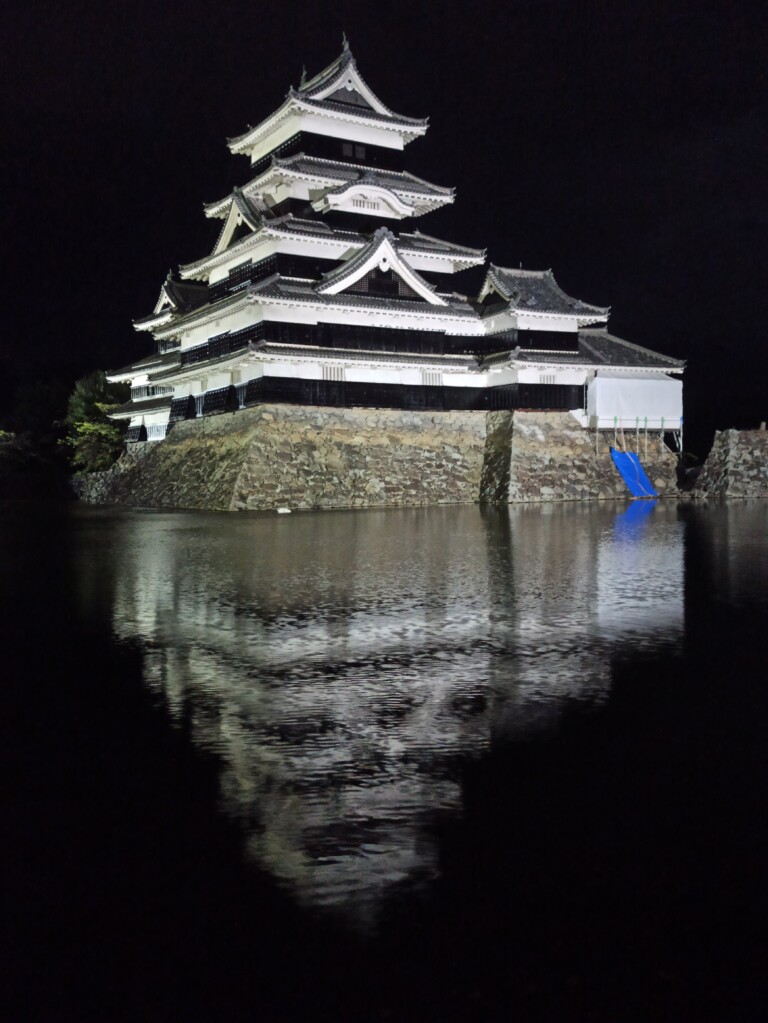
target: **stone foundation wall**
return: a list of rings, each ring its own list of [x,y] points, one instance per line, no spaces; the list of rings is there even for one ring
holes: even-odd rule
[[[407,412],[398,410],[310,409],[300,406],[271,406],[252,411],[257,427],[233,489],[230,506],[233,510],[254,510],[284,506],[295,508],[324,508],[463,503],[477,501],[485,435],[485,414],[480,412]]]
[[[94,503],[118,503],[136,506],[202,508],[217,510],[268,510],[284,506],[294,509],[387,506],[474,502],[478,499],[485,435],[485,412],[436,412],[414,413],[397,410],[333,409],[285,405],[264,405],[257,408],[177,423],[163,442],[134,444],[111,470],[86,477],[79,485],[80,497]]]
[[[335,409],[285,405],[265,406],[177,423],[163,442],[134,444],[111,470],[81,478],[76,485],[81,498],[92,503],[115,503],[135,506],[227,510],[311,509],[486,502],[496,503],[581,500],[629,496],[610,458],[607,441],[603,436],[596,455],[594,434],[583,430],[569,413],[519,412],[411,412],[399,410]],[[649,443],[648,475],[661,493],[676,493],[675,457],[659,444],[658,437]]]
[[[713,446],[693,490],[693,497],[705,498],[721,496],[736,497],[768,497],[768,430],[739,431],[734,429],[715,433]]]
[[[613,436],[602,432],[596,444],[595,431],[587,431],[567,412],[490,413],[486,445],[486,466],[489,474],[484,479],[483,499],[493,502],[504,503],[626,498],[627,490],[609,454]],[[658,434],[649,434],[647,442],[640,436],[638,453],[649,478],[660,495],[676,494],[677,490],[677,457],[662,443]],[[633,434],[626,437],[628,448],[634,449]]]

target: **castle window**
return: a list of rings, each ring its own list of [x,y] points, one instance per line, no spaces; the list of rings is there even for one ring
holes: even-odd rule
[[[330,364],[324,364],[322,367],[322,379],[328,381],[344,381],[344,368],[341,366]]]

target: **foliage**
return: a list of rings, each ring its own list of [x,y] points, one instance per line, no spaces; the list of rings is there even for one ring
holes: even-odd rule
[[[128,388],[124,385],[109,385],[104,371],[97,371],[77,381],[69,399],[65,421],[67,435],[63,442],[70,450],[72,464],[79,471],[90,472],[108,469],[119,456],[122,450],[125,431],[125,425],[110,421],[107,414],[128,398]]]

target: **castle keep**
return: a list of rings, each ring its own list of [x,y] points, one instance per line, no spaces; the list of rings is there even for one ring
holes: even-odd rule
[[[452,188],[424,180],[404,168],[406,147],[426,134],[428,122],[393,112],[368,87],[346,42],[339,58],[313,78],[305,77],[270,116],[229,143],[229,149],[251,163],[247,180],[227,195],[204,206],[206,217],[220,220],[221,230],[212,252],[168,275],[153,311],[133,324],[153,337],[152,354],[108,376],[131,385],[131,400],[112,414],[128,423],[129,448],[141,442],[171,443],[169,433],[182,422],[267,406],[319,409],[394,410],[431,417],[431,425],[454,422],[449,413],[515,413],[560,413],[570,430],[592,434],[584,450],[600,452],[600,432],[638,435],[673,433],[679,442],[682,422],[682,362],[614,337],[607,328],[609,310],[565,295],[550,270],[512,269],[486,262],[486,252],[424,233],[412,223],[456,199]],[[462,283],[467,271],[484,266],[484,281],[475,295]]]

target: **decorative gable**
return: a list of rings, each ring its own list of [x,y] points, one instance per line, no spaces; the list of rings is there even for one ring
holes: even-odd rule
[[[262,223],[261,216],[252,208],[240,189],[234,189],[231,203],[223,226],[211,255],[217,255],[225,250],[235,241],[245,233],[258,230]]]
[[[416,207],[402,199],[389,189],[364,177],[359,180],[328,191],[319,199],[311,204],[317,212],[325,213],[331,210],[357,213],[395,219],[401,219],[418,214]]]
[[[315,101],[324,100],[341,103],[353,107],[371,110],[380,115],[387,117],[396,116],[373,92],[359,73],[355,60],[345,39],[341,56],[313,79],[307,82],[303,80],[298,93],[300,97]]]
[[[374,234],[370,243],[339,267],[324,276],[315,288],[319,294],[336,295],[347,290],[360,290],[358,285],[371,274],[379,283],[382,279],[381,275],[391,274],[400,279],[409,290],[408,297],[418,297],[431,304],[445,306],[447,301],[435,293],[435,289],[405,261],[397,250],[395,237],[387,228],[380,228]],[[390,288],[390,293],[400,295],[400,289]]]
[[[153,315],[157,316],[166,311],[171,312],[175,311],[176,307],[175,303],[169,294],[165,282],[162,287],[157,301],[153,310]]]

